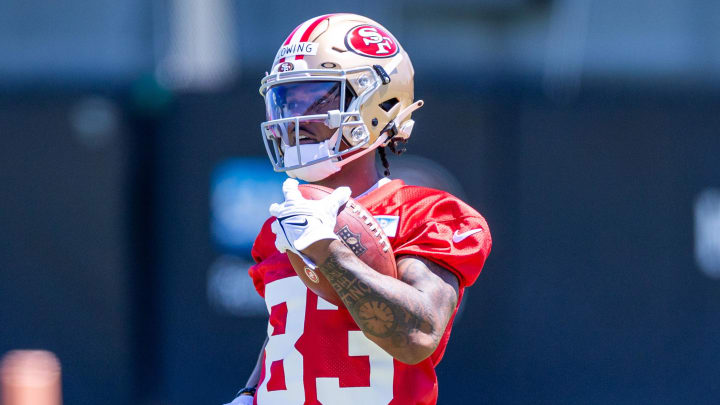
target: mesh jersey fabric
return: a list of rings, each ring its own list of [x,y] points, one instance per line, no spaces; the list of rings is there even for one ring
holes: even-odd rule
[[[305,287],[295,273],[286,255],[278,252],[274,245],[275,236],[269,228],[274,218],[270,218],[263,226],[252,249],[252,255],[257,264],[249,269],[249,273],[259,294],[265,298],[270,316],[268,330],[270,351],[265,351],[256,404],[288,404],[292,403],[319,404],[345,403],[435,404],[437,400],[437,380],[434,368],[441,360],[449,339],[455,314],[451,319],[436,350],[430,357],[415,365],[409,365],[395,360],[364,336],[346,309],[332,305]],[[475,282],[490,251],[492,242],[488,226],[484,218],[470,206],[448,193],[428,188],[406,185],[400,180],[393,180],[358,198],[358,202],[374,215],[390,220],[394,230],[388,236],[396,256],[415,255],[432,261],[455,274],[459,281],[459,305],[465,289]],[[303,325],[297,325],[300,317]]]

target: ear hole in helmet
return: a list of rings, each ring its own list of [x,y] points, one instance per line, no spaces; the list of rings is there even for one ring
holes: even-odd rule
[[[389,112],[395,105],[399,103],[399,100],[396,98],[391,98],[379,104],[379,107],[386,112]]]

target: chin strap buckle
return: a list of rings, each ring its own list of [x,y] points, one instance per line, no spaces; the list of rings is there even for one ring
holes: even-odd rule
[[[411,134],[414,124],[414,120],[408,118],[413,112],[424,105],[424,100],[417,100],[399,112],[395,119],[387,124],[381,133],[388,133],[388,137],[383,146],[387,146],[393,138],[398,138],[403,141],[407,141]]]
[[[381,132],[381,134],[387,134],[387,138],[385,142],[384,142],[382,146],[387,146],[387,145],[398,133],[398,129],[396,124],[395,121],[390,121]]]

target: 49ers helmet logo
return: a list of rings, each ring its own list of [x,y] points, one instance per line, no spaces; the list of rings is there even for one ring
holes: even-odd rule
[[[399,50],[397,43],[389,33],[382,28],[372,25],[364,24],[355,27],[348,32],[345,38],[346,47],[350,50],[360,55],[376,58],[384,58],[391,57],[397,54]]]
[[[286,72],[294,70],[294,65],[290,62],[282,62],[278,67],[278,72]]]

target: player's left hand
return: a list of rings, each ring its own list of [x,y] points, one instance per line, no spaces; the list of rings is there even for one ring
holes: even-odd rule
[[[270,214],[276,218],[277,225],[273,224],[272,229],[278,235],[276,239],[276,247],[280,250],[284,245],[284,240],[296,251],[302,251],[315,242],[326,239],[338,239],[334,232],[338,209],[349,200],[351,190],[347,187],[339,187],[326,197],[320,200],[308,200],[303,197],[298,188],[299,183],[294,179],[287,179],[283,185],[283,191],[286,201],[280,204],[275,203],[270,206]],[[279,231],[283,233],[284,239],[280,237]],[[282,246],[277,245],[279,239]]]

